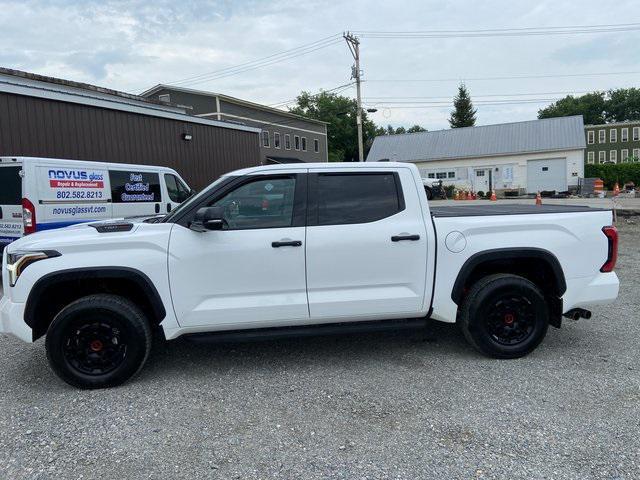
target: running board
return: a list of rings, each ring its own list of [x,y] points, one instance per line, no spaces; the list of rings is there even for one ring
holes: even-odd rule
[[[242,341],[258,341],[297,337],[309,337],[316,336],[374,332],[383,331],[413,330],[424,328],[428,325],[428,318],[409,319],[373,321],[351,322],[298,326],[240,330],[197,333],[184,335],[184,338],[197,343],[216,343]]]

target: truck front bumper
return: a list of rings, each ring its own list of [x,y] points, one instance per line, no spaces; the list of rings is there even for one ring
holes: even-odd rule
[[[0,300],[0,333],[10,334],[26,342],[32,343],[32,330],[24,321],[24,314],[25,304],[21,303],[13,303],[7,296],[3,296]]]

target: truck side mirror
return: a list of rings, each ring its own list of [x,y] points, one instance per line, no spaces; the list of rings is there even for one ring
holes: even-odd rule
[[[203,232],[209,230],[222,230],[226,222],[224,218],[224,208],[219,206],[213,206],[211,207],[207,207],[201,208],[196,212],[195,217],[190,226],[191,229],[196,231]]]

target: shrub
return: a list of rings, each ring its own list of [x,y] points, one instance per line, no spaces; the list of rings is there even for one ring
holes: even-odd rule
[[[622,187],[626,182],[632,181],[635,185],[640,185],[640,163],[623,163],[619,164],[589,164],[585,165],[585,178],[600,178],[604,181],[605,189],[612,190],[616,182]]]
[[[446,193],[447,199],[452,199],[454,195],[455,186],[453,185],[444,185],[444,187],[443,187]]]
[[[485,192],[483,191],[478,191],[477,193],[477,197],[480,198],[486,197],[485,196]]]

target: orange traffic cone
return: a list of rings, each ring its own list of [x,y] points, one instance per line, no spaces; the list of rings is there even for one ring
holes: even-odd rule
[[[492,190],[491,193],[490,201],[497,201],[497,196],[496,198],[495,190]]]
[[[620,194],[620,190],[618,182],[616,182],[614,188],[613,196],[618,196]]]
[[[538,191],[536,196],[535,203],[537,205],[542,205],[542,200],[540,192]]]

